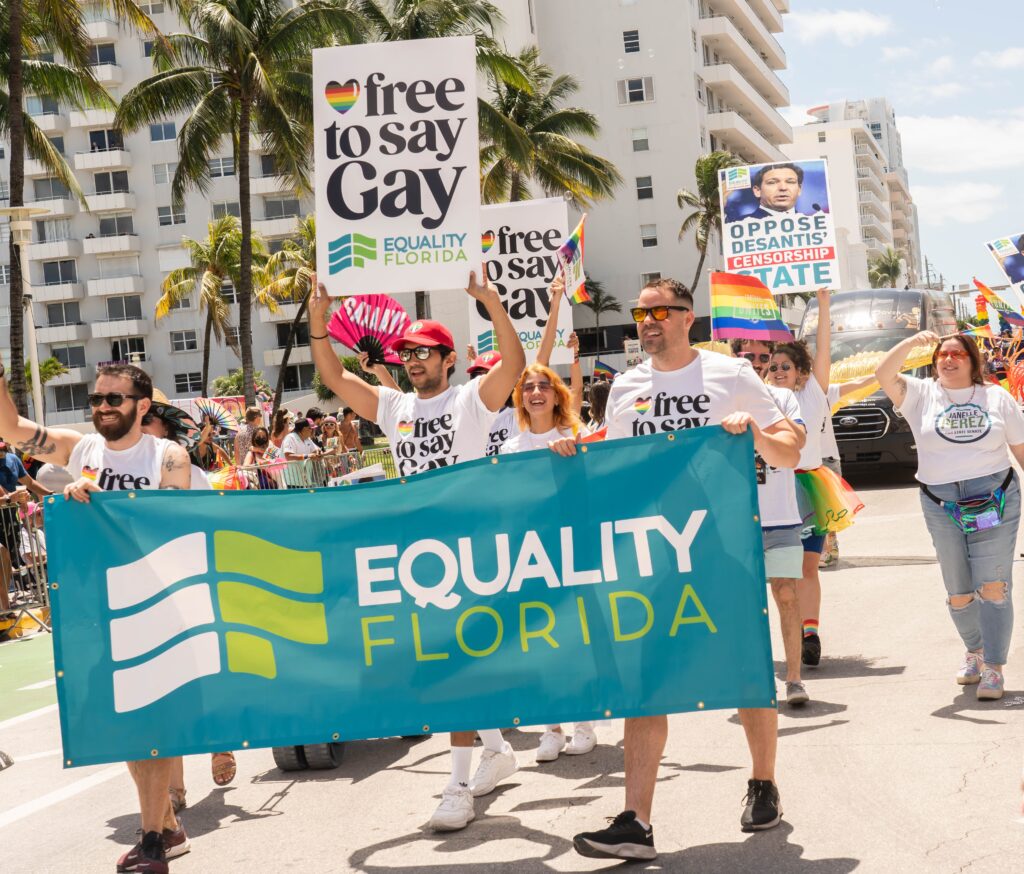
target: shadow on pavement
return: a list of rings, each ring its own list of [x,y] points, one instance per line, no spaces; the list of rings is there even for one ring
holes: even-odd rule
[[[981,725],[1004,725],[1012,715],[1019,712],[1021,705],[1014,702],[1018,700],[1024,702],[1024,692],[1006,690],[1003,699],[996,701],[979,701],[976,697],[976,687],[965,685],[952,703],[933,712],[931,716],[938,718],[969,722]],[[985,718],[967,715],[969,713],[984,713],[1002,718]]]
[[[888,665],[875,667],[875,663],[880,659],[866,657],[861,655],[843,656],[836,656],[824,655],[820,666],[803,669],[804,681],[813,683],[814,679],[838,679],[889,676],[899,675],[905,672],[906,666]]]
[[[390,768],[408,754],[411,748],[428,739],[429,735],[421,739],[386,738],[370,740],[348,741],[344,743],[342,758],[337,768],[320,770],[312,769],[286,772],[274,767],[251,778],[254,784],[282,782],[327,782],[337,780],[344,780],[354,784]],[[442,754],[438,753],[419,760],[418,765]],[[268,761],[272,763],[271,752],[267,750]],[[405,770],[415,771],[414,767]]]
[[[829,571],[858,568],[868,568],[902,566],[920,566],[937,564],[936,556],[841,556],[838,563],[828,568]]]

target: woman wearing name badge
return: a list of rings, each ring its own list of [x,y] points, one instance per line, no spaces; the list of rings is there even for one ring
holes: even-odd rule
[[[574,409],[574,402],[569,389],[555,372],[543,364],[533,363],[526,368],[513,392],[513,401],[520,431],[501,446],[500,455],[548,448],[552,441],[568,437],[575,437],[583,427]],[[571,740],[567,741],[561,725],[549,724],[541,737],[536,754],[536,762],[555,761],[562,752],[572,755],[585,754],[593,749],[597,741],[593,722],[576,722]]]
[[[926,330],[898,344],[884,358],[875,373],[879,383],[910,426],[916,440],[921,505],[946,588],[948,610],[967,651],[955,680],[962,685],[978,684],[977,699],[998,700],[1004,692],[1003,670],[1012,636],[1012,572],[1021,505],[1020,488],[1007,448],[1019,464],[1024,463],[1024,414],[1012,396],[1000,386],[985,381],[980,353],[975,343],[960,335],[941,338]],[[929,378],[921,379],[899,373],[912,347],[937,341]]]

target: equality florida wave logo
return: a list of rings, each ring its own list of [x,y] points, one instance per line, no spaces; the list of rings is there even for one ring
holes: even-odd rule
[[[377,239],[358,233],[347,233],[328,243],[329,274],[333,275],[349,268],[364,268],[367,260],[377,261]]]
[[[482,355],[483,353],[500,351],[498,345],[496,334],[491,328],[482,332],[477,335],[476,351],[478,355]]]
[[[325,645],[328,639],[324,605],[314,597],[323,593],[322,554],[290,549],[241,532],[216,530],[211,536],[201,531],[172,539],[131,563],[107,569],[106,577],[108,606],[113,613],[109,628],[115,712],[124,713],[143,709],[195,680],[223,673],[256,675],[272,681],[278,675],[273,638],[311,645]]]

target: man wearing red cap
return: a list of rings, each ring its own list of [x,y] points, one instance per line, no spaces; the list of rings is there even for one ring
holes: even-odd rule
[[[486,455],[495,457],[504,443],[519,431],[515,412],[510,394],[504,406],[495,419],[490,430]],[[494,351],[487,352],[476,356],[474,348],[469,346],[469,356],[472,360],[467,370],[471,380],[479,378],[490,372],[501,360],[501,353]]]
[[[317,290],[309,302],[309,325],[313,358],[323,383],[361,418],[376,422],[387,436],[398,472],[404,476],[484,457],[493,424],[524,369],[525,355],[518,334],[502,304],[497,290],[489,281],[479,285],[476,272],[470,272],[467,294],[483,304],[493,324],[497,343],[504,353],[488,363],[485,374],[460,386],[448,384],[457,359],[454,340],[448,328],[433,320],[415,320],[393,347],[401,360],[414,391],[408,394],[383,386],[373,386],[344,369],[328,340],[327,321],[331,302],[323,284],[315,284]],[[514,754],[498,730],[479,731],[484,748],[481,763],[471,781],[472,749],[476,732],[452,732],[452,775],[429,825],[436,830],[461,830],[475,817],[473,797],[490,793],[500,781],[519,769]]]

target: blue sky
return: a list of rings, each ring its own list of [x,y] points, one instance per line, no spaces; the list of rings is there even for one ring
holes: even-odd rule
[[[793,0],[780,39],[788,55],[788,69],[781,73],[791,92],[791,108],[784,113],[791,124],[803,123],[807,107],[849,98],[887,97],[895,110],[914,201],[918,204],[923,252],[949,283],[969,282],[972,275],[991,283],[1003,282],[1002,273],[983,245],[987,240],[1024,230],[1024,45],[1024,9],[1018,0],[997,0],[982,5],[978,0],[865,0],[861,2]]]

